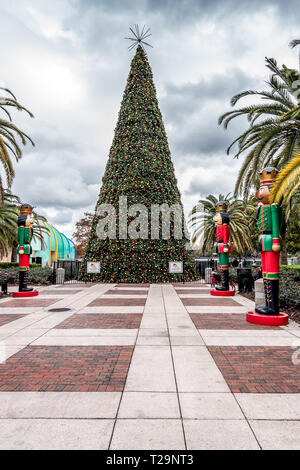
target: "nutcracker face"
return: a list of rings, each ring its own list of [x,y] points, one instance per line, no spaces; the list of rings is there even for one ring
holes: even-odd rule
[[[270,203],[269,200],[270,191],[269,186],[265,185],[263,187],[262,185],[258,191],[257,191],[255,195],[257,199],[260,204],[267,205]]]
[[[222,218],[220,213],[218,213],[213,217],[213,221],[218,225],[222,225]]]

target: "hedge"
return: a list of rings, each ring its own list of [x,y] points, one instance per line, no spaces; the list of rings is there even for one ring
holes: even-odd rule
[[[280,265],[280,270],[284,270],[285,271],[289,270],[294,271],[299,271],[300,273],[300,265]]]
[[[19,263],[17,262],[0,262],[0,269],[5,269],[14,267],[18,267],[19,265]],[[32,263],[34,264],[30,264],[30,268],[34,268],[41,267],[43,266],[40,264],[36,264]]]
[[[53,272],[52,268],[48,267],[42,267],[38,265],[31,269],[29,270],[28,277],[28,283],[31,284],[46,284],[52,281]],[[18,267],[11,267],[4,270],[3,268],[1,271],[2,273],[6,271],[9,275],[13,275],[15,279],[15,283],[18,283],[19,276],[19,272]]]

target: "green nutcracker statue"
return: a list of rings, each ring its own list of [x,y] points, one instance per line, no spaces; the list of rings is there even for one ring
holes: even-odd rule
[[[216,225],[216,230],[215,235],[217,244],[216,247],[216,251],[219,256],[219,265],[221,270],[221,274],[222,286],[216,286],[216,290],[211,290],[211,295],[218,296],[229,296],[234,295],[234,291],[229,289],[229,261],[230,245],[229,241],[230,235],[230,225],[229,227],[230,219],[229,215],[227,212],[227,203],[224,201],[219,201],[216,208],[216,214],[213,219]]]
[[[254,312],[248,312],[247,316],[247,320],[253,323],[276,325],[286,324],[288,320],[287,315],[279,312],[279,263],[282,244],[280,233],[283,217],[282,210],[279,204],[270,204],[269,196],[271,187],[274,183],[279,172],[275,167],[266,167],[259,173],[260,183],[260,188],[256,193],[256,197],[258,201],[258,206],[256,215],[258,228],[260,233],[258,243],[258,249],[261,254],[261,261],[265,295],[265,301],[266,305],[262,307],[257,306]]]
[[[32,207],[28,204],[23,204],[20,208],[20,214],[18,218],[18,242],[17,253],[19,256],[19,292],[12,293],[14,297],[26,297],[35,296],[39,293],[31,288],[27,287],[27,283],[30,260],[30,256],[32,252],[31,243],[33,235],[33,224]]]

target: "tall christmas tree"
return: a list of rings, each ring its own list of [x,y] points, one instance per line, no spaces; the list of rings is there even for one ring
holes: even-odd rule
[[[140,283],[149,282],[170,282],[180,279],[191,281],[197,278],[193,253],[186,248],[188,239],[183,236],[180,240],[175,231],[175,217],[171,212],[170,237],[162,236],[162,214],[159,218],[159,235],[153,237],[151,214],[151,205],[174,204],[182,208],[180,194],[178,190],[166,134],[158,104],[151,68],[140,40],[135,55],[132,61],[127,83],[124,93],[114,137],[105,171],[88,242],[81,269],[80,278],[87,281]],[[103,218],[103,213],[99,214],[99,209],[104,204],[111,204],[116,214],[116,222],[112,222],[115,232],[115,237],[99,238],[98,224]],[[149,220],[143,211],[136,212],[136,218],[129,211],[124,235],[124,203],[126,196],[128,209],[134,204],[141,204],[148,210]],[[173,261],[182,261],[184,269],[183,276],[169,273],[169,263]],[[101,261],[101,274],[87,274],[87,261]],[[130,237],[130,223],[136,224],[136,237]],[[138,228],[141,221],[146,223],[146,231]],[[184,216],[180,227],[184,235]],[[120,207],[120,197],[123,198],[122,215]]]

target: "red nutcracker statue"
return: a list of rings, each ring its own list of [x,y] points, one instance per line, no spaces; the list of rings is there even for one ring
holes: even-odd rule
[[[216,251],[219,256],[219,265],[221,270],[221,274],[222,286],[216,286],[216,290],[211,290],[211,295],[218,296],[230,296],[234,295],[234,290],[229,290],[229,260],[230,246],[229,242],[230,234],[230,226],[229,228],[230,218],[227,212],[227,203],[223,201],[219,201],[216,208],[216,214],[213,219],[216,224]]]
[[[18,218],[18,245],[17,252],[19,256],[19,292],[14,292],[13,295],[15,297],[29,297],[38,295],[38,291],[35,291],[31,288],[27,287],[27,283],[30,260],[30,256],[32,252],[31,243],[33,232],[32,225],[33,227],[32,207],[28,204],[23,204],[20,208],[20,214]]]
[[[280,235],[280,230],[283,218],[282,215],[282,210],[280,206],[276,204],[271,205],[269,200],[270,190],[275,181],[279,171],[273,167],[267,167],[259,173],[260,183],[260,188],[256,193],[256,197],[258,201],[258,207],[256,217],[260,234],[258,242],[258,249],[261,253],[261,259],[266,305],[262,307],[257,306],[254,312],[247,312],[247,319],[249,322],[267,325],[281,325],[289,323],[287,314],[279,312],[279,266],[280,252],[282,245],[282,241]]]

